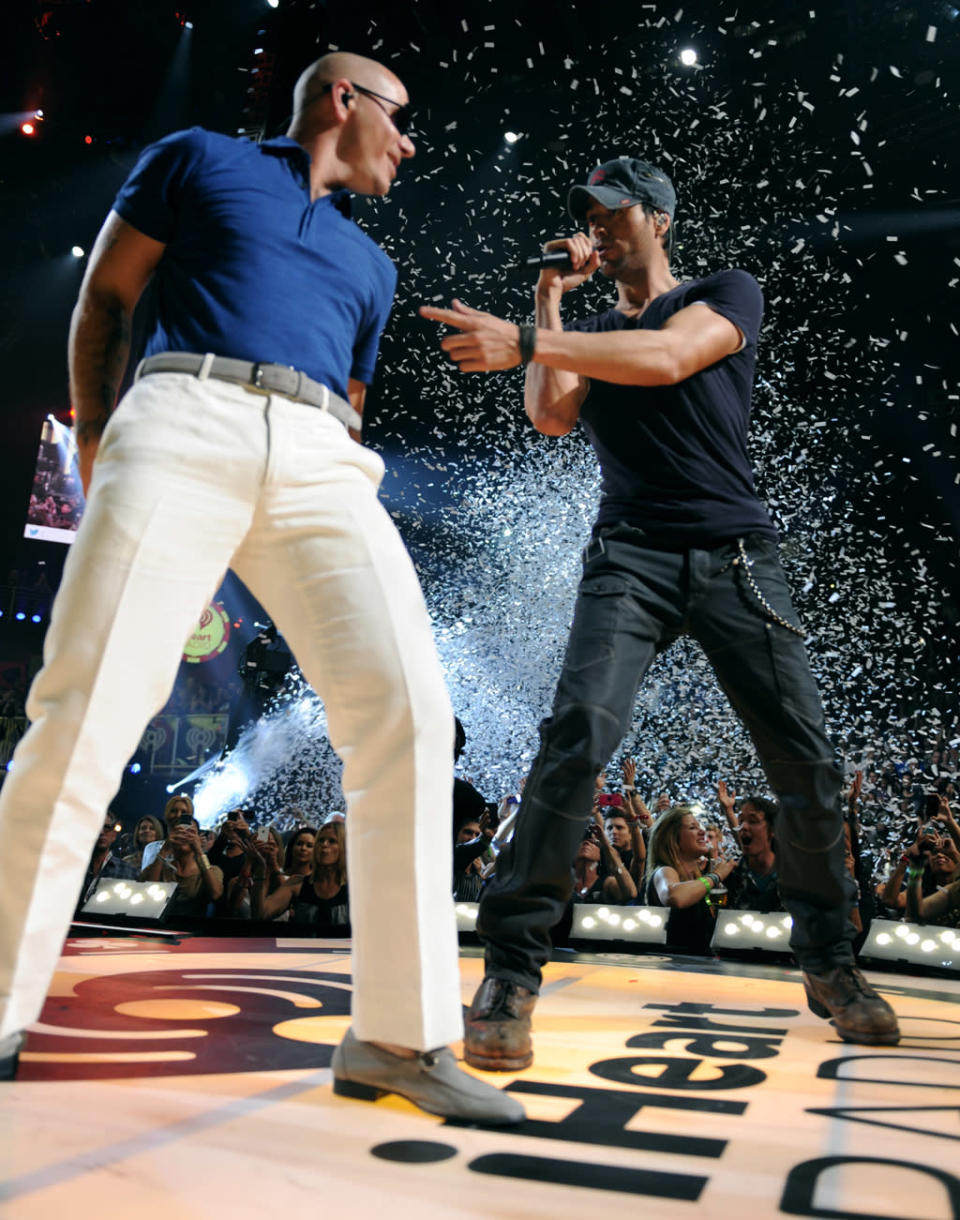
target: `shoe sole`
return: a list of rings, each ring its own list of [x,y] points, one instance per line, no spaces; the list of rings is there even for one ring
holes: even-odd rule
[[[358,1100],[375,1101],[389,1094],[391,1091],[379,1087],[334,1077],[333,1092],[338,1095]]]
[[[524,1056],[514,1057],[507,1057],[503,1056],[493,1057],[480,1056],[464,1048],[464,1061],[472,1067],[486,1071],[500,1071],[504,1072],[524,1070],[532,1065],[534,1056],[532,1050]]]
[[[355,1100],[374,1102],[387,1095],[393,1095],[401,1097],[425,1112],[451,1121],[449,1122],[488,1127],[514,1126],[526,1116],[510,1117],[471,1117],[452,1115],[440,1109],[430,1107],[422,1101],[416,1100],[397,1090],[390,1090],[350,1080],[335,1078],[333,1084],[333,1094]]]
[[[843,1041],[868,1045],[895,1045],[899,1043],[901,1036],[899,1030],[884,1034],[859,1033],[855,1031],[846,1030],[837,1024],[836,1020],[832,1020],[831,1023]]]

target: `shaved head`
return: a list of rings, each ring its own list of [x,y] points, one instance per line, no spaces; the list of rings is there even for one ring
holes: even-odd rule
[[[324,87],[339,79],[347,79],[370,88],[381,89],[392,85],[402,90],[402,84],[393,72],[375,60],[348,52],[334,52],[320,58],[302,72],[294,86],[293,107],[295,117],[323,92]]]
[[[415,156],[415,146],[406,129],[409,125],[408,94],[401,81],[391,70],[375,60],[348,52],[333,52],[321,58],[303,70],[293,90],[293,115],[286,136],[303,146],[310,158],[310,187],[313,199],[332,190],[347,189],[356,193],[383,196],[389,193],[402,161]]]

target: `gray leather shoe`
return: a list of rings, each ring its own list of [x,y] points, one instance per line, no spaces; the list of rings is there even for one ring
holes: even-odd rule
[[[460,1070],[451,1051],[447,1048],[422,1053],[413,1058],[397,1056],[371,1043],[360,1042],[349,1028],[332,1059],[333,1091],[340,1096],[373,1101],[388,1093],[403,1096],[427,1112],[444,1117],[485,1125],[504,1125],[522,1122],[526,1116],[522,1105],[504,1092]]]

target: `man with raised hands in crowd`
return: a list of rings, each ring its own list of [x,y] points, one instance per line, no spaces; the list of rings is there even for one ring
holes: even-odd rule
[[[743,855],[727,878],[728,905],[733,908],[770,912],[783,909],[778,890],[777,865],[775,850],[776,803],[766,798],[750,796],[742,800],[738,817],[735,808],[736,794],[729,791],[723,781],[718,782],[718,795],[729,823]]]
[[[565,435],[581,421],[600,461],[603,479],[599,515],[583,557],[583,571],[567,651],[551,713],[541,726],[541,747],[527,783],[516,831],[482,897],[477,927],[486,947],[486,975],[467,1018],[466,1061],[493,1070],[521,1069],[532,1061],[530,1021],[550,947],[549,933],[572,890],[570,863],[591,810],[593,782],[630,725],[637,686],[656,655],[685,633],[702,645],[723,688],[753,739],[779,806],[777,830],[780,890],[793,919],[792,940],[811,1008],[850,1041],[889,1044],[900,1038],[895,1013],[855,969],[848,916],[855,885],[845,873],[841,778],[778,554],[776,531],[755,490],[745,439],[763,303],[760,287],[749,273],[734,269],[679,283],[668,260],[677,196],[665,172],[641,160],[622,156],[602,164],[568,194],[568,211],[586,230],[546,245],[568,255],[569,269],[542,268],[535,291],[535,322],[519,325],[454,301],[452,309],[421,307],[422,316],[454,328],[441,345],[463,372],[526,368],[525,408],[536,430],[550,436]],[[598,271],[617,285],[612,308],[563,326],[560,301]]]

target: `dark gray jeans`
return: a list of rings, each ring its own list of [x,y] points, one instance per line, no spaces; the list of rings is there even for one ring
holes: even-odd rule
[[[824,727],[822,708],[802,639],[773,620],[744,576],[736,542],[708,550],[670,551],[649,546],[640,532],[620,526],[588,545],[568,646],[550,717],[540,725],[541,747],[526,784],[513,841],[500,853],[495,876],[482,897],[477,926],[486,948],[487,973],[537,991],[550,950],[550,932],[572,894],[572,860],[591,814],[595,775],[605,766],[630,724],[638,685],[656,655],[685,633],[702,646],[722,688],[750,734],[780,808],[777,829],[778,872],[781,895],[793,922],[791,945],[802,967],[818,972],[853,960],[849,911],[856,900],[856,885],[845,871],[840,772]],[[743,540],[752,579],[775,614],[798,626],[775,543],[752,534]]]

